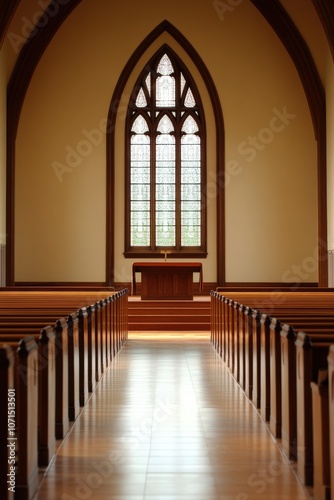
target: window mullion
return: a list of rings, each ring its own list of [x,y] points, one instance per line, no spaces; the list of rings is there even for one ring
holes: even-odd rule
[[[176,242],[176,251],[180,251],[181,247],[181,144],[180,133],[181,129],[180,125],[181,119],[180,111],[181,105],[181,95],[180,76],[180,72],[176,70],[175,74],[176,86],[176,110],[175,145],[176,149],[175,154],[175,159],[176,163],[175,167],[176,171],[176,201],[175,208]]]
[[[176,149],[175,156],[176,166],[175,164],[176,172],[176,203],[175,210],[176,232],[176,250],[179,251],[181,247],[181,148],[180,129],[179,118],[177,121],[177,128],[175,145]]]
[[[151,142],[151,163],[150,170],[151,177],[150,175],[151,189],[151,205],[150,203],[151,213],[150,219],[151,225],[151,249],[154,251],[156,248],[156,167],[155,169],[156,163],[156,140],[157,134],[155,128],[156,121],[157,120],[153,119],[154,125],[153,139]]]

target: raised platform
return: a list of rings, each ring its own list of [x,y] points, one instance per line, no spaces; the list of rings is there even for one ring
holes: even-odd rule
[[[141,300],[140,296],[129,296],[128,305],[128,314],[129,332],[136,331],[199,331],[210,332],[210,296],[200,296],[196,297],[192,300]]]

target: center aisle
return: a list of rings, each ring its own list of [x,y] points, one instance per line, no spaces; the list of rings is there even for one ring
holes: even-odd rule
[[[212,347],[206,334],[145,333],[132,334],[109,368],[69,434],[59,449],[56,457],[47,471],[36,498],[40,500],[69,500],[78,499],[107,500],[111,499],[126,500],[180,500],[184,499],[219,500],[282,499],[305,500],[309,496],[297,480],[290,465],[285,461],[263,422],[226,369]]]

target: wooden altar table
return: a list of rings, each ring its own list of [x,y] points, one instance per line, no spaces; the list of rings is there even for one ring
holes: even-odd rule
[[[141,273],[141,299],[193,299],[193,273],[199,273],[199,289],[201,292],[203,283],[202,268],[202,264],[197,262],[134,262],[132,268],[132,288],[134,296],[137,290],[136,283],[136,273]]]

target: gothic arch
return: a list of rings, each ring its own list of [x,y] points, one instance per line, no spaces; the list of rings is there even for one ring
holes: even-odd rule
[[[319,286],[327,286],[327,233],[326,178],[326,119],[325,96],[321,81],[308,47],[295,26],[278,0],[250,0],[265,18],[285,46],[298,72],[307,97],[318,143],[318,178],[319,182],[318,193],[321,193],[318,201],[319,237]],[[26,92],[33,74],[42,55],[55,34],[70,13],[80,4],[82,0],[73,0],[69,3],[59,4],[57,0],[52,0],[49,5],[59,10],[57,16],[51,17],[46,25],[40,28],[35,36],[29,39],[21,51],[8,85],[7,110],[7,188],[6,217],[7,236],[6,279],[8,287],[14,285],[14,200],[15,142],[20,115]],[[203,62],[191,45],[180,32],[167,21],[164,21],[150,33],[128,61],[128,65],[134,65],[135,59],[165,30],[185,49],[195,62],[205,81],[210,94],[215,101],[214,110],[217,129],[225,130],[218,96],[213,82]],[[217,249],[219,267],[217,277],[218,284],[223,285],[225,281],[225,264],[224,189],[219,187],[217,202],[217,218],[218,222],[217,233],[218,242]],[[329,28],[333,25],[334,13],[332,7],[327,7],[325,0],[312,0],[322,21],[333,53],[333,38]],[[114,211],[112,207],[112,213],[107,213],[107,283],[113,282],[114,242],[114,235],[111,227]],[[0,40],[3,40],[10,21],[19,3],[18,0],[10,0],[2,10],[4,15],[0,28]],[[114,150],[114,141],[108,141],[107,157],[108,202],[111,203],[110,194],[113,188],[113,172],[111,162]],[[217,146],[217,170],[224,179],[224,144],[220,142]],[[125,66],[114,93],[114,97],[121,94],[120,90],[129,75]],[[110,120],[115,112],[111,107],[109,113]],[[329,19],[324,24],[324,16],[329,13]],[[109,130],[110,139],[113,134],[112,130]],[[112,105],[118,104],[113,99]]]
[[[165,20],[156,27],[143,41],[134,52],[123,69],[115,88],[111,101],[108,115],[107,142],[107,242],[106,246],[107,262],[107,285],[112,285],[114,281],[114,250],[115,206],[114,202],[115,182],[115,134],[117,114],[123,91],[136,63],[150,46],[156,40],[165,32],[172,36],[189,56],[197,68],[205,84],[212,103],[216,130],[216,136],[221,139],[216,141],[216,153],[217,179],[223,179],[224,173],[224,129],[223,117],[219,97],[212,78],[203,61],[190,43],[175,27]],[[217,282],[221,287],[225,281],[225,241],[224,218],[224,182],[217,182],[217,257]]]

